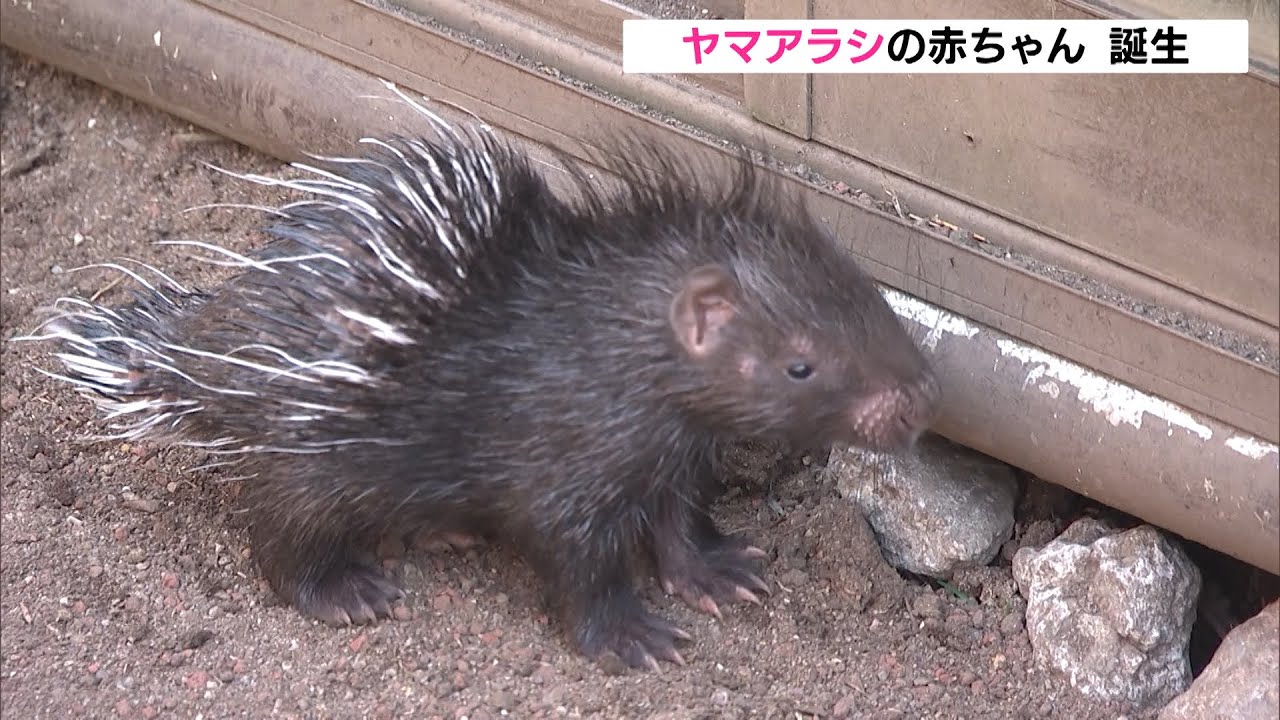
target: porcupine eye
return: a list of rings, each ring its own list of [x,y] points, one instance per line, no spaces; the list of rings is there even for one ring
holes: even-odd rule
[[[786,372],[789,377],[794,380],[801,381],[805,380],[812,376],[813,370],[812,366],[806,362],[802,361],[798,361],[790,365],[786,368]]]

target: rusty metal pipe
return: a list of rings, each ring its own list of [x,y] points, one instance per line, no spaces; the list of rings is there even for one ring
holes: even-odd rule
[[[924,339],[948,393],[938,431],[949,438],[1276,574],[1280,572],[1280,452],[1276,447],[1211,418],[1184,409],[898,291],[887,288],[886,294],[908,325]],[[50,0],[26,6],[4,3],[1,43],[279,158],[298,159],[304,153],[350,149],[353,138],[412,127],[417,121],[405,107],[353,101],[377,88],[376,77],[195,2],[154,3],[149,0],[118,0],[107,3]],[[868,215],[868,224],[889,222]]]

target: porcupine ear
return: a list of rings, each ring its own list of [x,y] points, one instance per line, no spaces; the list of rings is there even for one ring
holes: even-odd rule
[[[703,358],[714,352],[722,341],[722,331],[738,313],[736,283],[731,273],[721,266],[712,264],[698,267],[685,276],[671,303],[669,318],[673,330],[678,340],[689,355],[695,358]]]

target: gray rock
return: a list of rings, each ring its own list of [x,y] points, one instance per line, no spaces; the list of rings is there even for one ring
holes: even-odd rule
[[[1176,698],[1160,712],[1158,720],[1206,720],[1218,718],[1236,720],[1275,720],[1280,714],[1280,601],[1276,601],[1254,617],[1235,628],[1227,635],[1208,666],[1185,693]]]
[[[874,531],[886,560],[898,569],[947,580],[959,568],[986,565],[997,555],[1002,544],[1011,537],[1018,484],[1012,470],[1002,463],[933,434],[922,437],[915,452],[898,457],[851,448],[834,448],[826,469],[842,495],[856,503]]]
[[[1156,528],[1144,525],[1121,533],[1092,518],[1078,521],[1042,549],[1021,548],[1013,558],[1013,573],[1022,595],[1027,599],[1027,629],[1037,661],[1063,674],[1075,688],[1087,696],[1148,706],[1162,705],[1183,691],[1190,681],[1191,671],[1187,652],[1201,584],[1200,572],[1181,548]]]

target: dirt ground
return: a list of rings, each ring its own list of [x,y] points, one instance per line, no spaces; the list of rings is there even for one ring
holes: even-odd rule
[[[648,587],[652,605],[693,635],[685,667],[665,666],[661,674],[615,671],[570,652],[560,627],[548,618],[529,570],[500,546],[458,553],[389,549],[388,567],[402,576],[408,595],[400,620],[366,628],[334,629],[305,620],[275,599],[258,577],[234,503],[239,484],[211,470],[189,471],[203,460],[198,452],[82,442],[93,429],[90,403],[32,368],[56,369],[36,344],[6,342],[33,329],[35,308],[65,294],[124,301],[129,284],[108,270],[69,270],[124,254],[160,266],[183,282],[208,287],[214,275],[179,249],[151,245],[164,237],[202,239],[239,250],[254,246],[260,215],[242,210],[186,209],[218,202],[278,203],[284,196],[221,176],[202,163],[243,171],[280,173],[282,165],[192,126],[5,50],[2,62],[3,159],[0,326],[3,335],[0,596],[0,693],[5,718],[158,717],[615,717],[1118,718],[1126,710],[1089,701],[1034,667],[1006,558],[951,592],[901,577],[884,564],[863,520],[814,463],[782,466],[749,458],[736,489],[717,511],[724,527],[745,531],[770,553],[771,596],[762,607],[733,607],[717,622]]]

